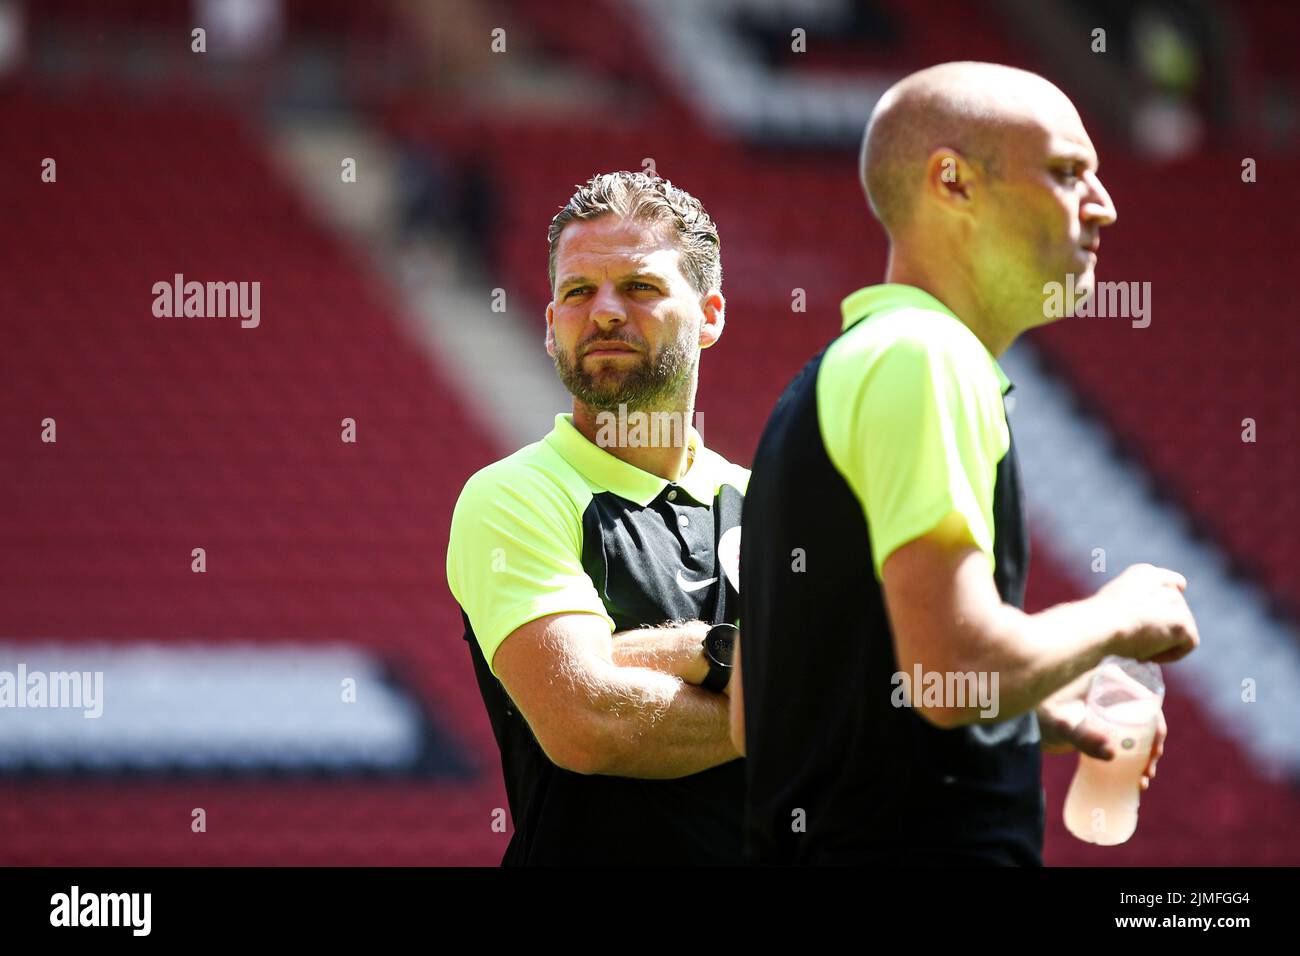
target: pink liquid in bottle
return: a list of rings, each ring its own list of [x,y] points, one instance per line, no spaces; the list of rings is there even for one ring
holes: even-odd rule
[[[1158,666],[1110,656],[1098,668],[1087,698],[1092,723],[1106,731],[1115,757],[1107,762],[1082,754],[1065,802],[1064,820],[1072,835],[1083,841],[1105,846],[1122,844],[1134,834],[1137,825],[1140,791],[1138,787],[1152,747],[1164,690]]]

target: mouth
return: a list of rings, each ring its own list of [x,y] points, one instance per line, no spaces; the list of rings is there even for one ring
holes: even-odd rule
[[[635,350],[629,347],[620,345],[611,344],[609,345],[598,345],[588,349],[583,353],[583,357],[606,357],[624,355],[632,355],[636,354]]]

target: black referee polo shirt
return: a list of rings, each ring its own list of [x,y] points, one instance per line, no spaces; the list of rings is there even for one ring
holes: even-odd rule
[[[502,864],[570,864],[635,865],[736,864],[743,860],[743,762],[738,760],[681,779],[653,780],[573,773],[552,764],[491,669],[496,648],[521,624],[559,612],[590,613],[604,618],[612,632],[685,620],[735,621],[738,596],[720,567],[718,551],[736,547],[748,472],[706,449],[694,428],[689,431],[695,461],[677,483],[643,472],[584,438],[567,414],[557,416],[552,433],[474,475],[463,489],[453,516],[447,563],[448,584],[459,603],[481,693],[498,743],[515,832]]]
[[[1010,383],[975,335],[937,300],[913,286],[883,285],[860,290],[844,301],[844,332],[801,371],[779,400],[758,447],[746,500],[741,560],[741,636],[746,730],[747,840],[750,859],[763,863],[948,863],[1041,864],[1043,816],[1038,725],[1032,712],[1014,719],[941,730],[898,701],[898,668],[879,572],[889,554],[957,511],[986,555],[1000,596],[1011,605],[1022,606],[1028,561],[1028,542],[1014,449],[1002,399]]]

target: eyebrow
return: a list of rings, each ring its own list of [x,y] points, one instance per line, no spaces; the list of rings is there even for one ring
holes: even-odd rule
[[[1100,162],[1099,157],[1094,153],[1085,152],[1081,147],[1075,147],[1054,151],[1051,155],[1050,162],[1057,163],[1064,162],[1081,163],[1090,167],[1095,171],[1099,168]]]
[[[575,285],[588,284],[592,281],[584,276],[569,276],[563,278],[558,281],[556,286],[557,290],[563,290]]]
[[[646,281],[664,288],[668,287],[667,279],[656,273],[645,270],[637,270],[620,278],[620,282]],[[565,291],[572,287],[590,284],[594,284],[594,280],[581,275],[565,277],[556,284],[557,291]]]
[[[668,279],[652,271],[644,270],[639,270],[626,277],[627,281],[645,281],[649,283],[658,285],[665,288],[669,285]]]

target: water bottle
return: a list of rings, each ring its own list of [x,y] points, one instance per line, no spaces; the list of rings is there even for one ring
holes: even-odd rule
[[[1107,732],[1114,758],[1108,761],[1096,759],[1082,753],[1065,802],[1064,821],[1070,832],[1080,840],[1105,846],[1122,844],[1132,836],[1137,826],[1141,776],[1150,756],[1165,689],[1158,665],[1113,656],[1105,658],[1096,670],[1086,698],[1091,723]]]

